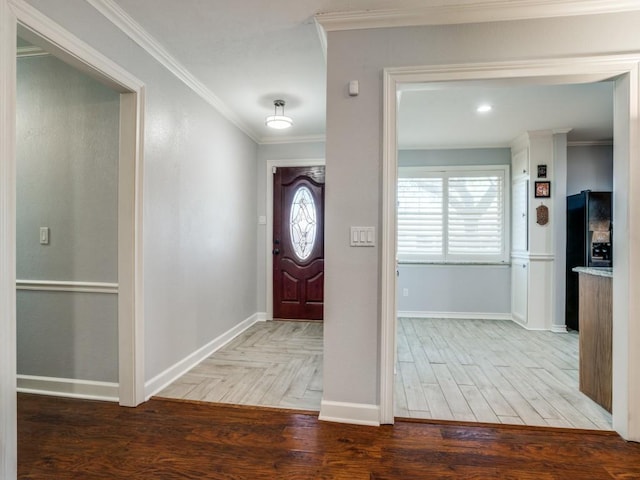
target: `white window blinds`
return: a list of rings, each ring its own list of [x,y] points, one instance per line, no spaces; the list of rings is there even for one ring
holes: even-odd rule
[[[399,170],[398,191],[398,260],[408,262],[477,262],[498,263],[507,261],[508,228],[506,215],[508,192],[506,188],[507,166],[499,166],[480,169],[404,168]]]
[[[412,256],[441,256],[443,249],[443,178],[400,178],[398,190],[398,250]]]

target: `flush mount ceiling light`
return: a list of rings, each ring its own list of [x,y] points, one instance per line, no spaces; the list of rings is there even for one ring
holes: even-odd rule
[[[492,106],[488,104],[482,104],[477,107],[477,113],[487,113],[491,111],[492,110]]]
[[[292,119],[289,117],[284,115],[285,100],[274,100],[274,115],[267,116],[265,120],[265,125],[271,128],[278,129],[285,129],[291,127],[293,123]]]

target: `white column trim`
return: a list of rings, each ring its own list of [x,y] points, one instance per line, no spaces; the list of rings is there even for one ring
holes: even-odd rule
[[[398,97],[396,79],[385,72],[383,80],[383,161],[381,245],[381,289],[380,310],[382,318],[380,349],[380,423],[387,424],[394,424],[394,377],[396,357],[397,301],[397,264],[396,195],[398,174],[396,120]]]
[[[0,406],[0,479],[12,480],[17,477],[17,454],[16,373],[16,293],[15,289],[16,273],[16,127],[16,18],[7,0],[0,0]]]
[[[395,209],[393,198],[388,192],[396,185],[397,153],[394,147],[396,135],[396,99],[395,88],[398,84],[473,80],[486,81],[511,79],[518,82],[526,78],[533,84],[550,79],[559,84],[601,81],[628,76],[630,97],[627,121],[630,127],[629,138],[621,139],[629,143],[628,148],[619,150],[624,157],[618,159],[618,167],[614,157],[614,170],[624,168],[619,177],[628,179],[628,205],[614,205],[614,217],[623,215],[630,228],[618,231],[619,244],[627,251],[628,263],[624,268],[627,275],[614,274],[614,360],[614,397],[626,399],[614,405],[613,423],[617,433],[629,440],[640,441],[640,376],[635,366],[640,360],[640,351],[634,347],[640,343],[640,325],[632,320],[640,317],[640,296],[631,294],[640,288],[640,257],[634,249],[640,236],[640,218],[636,196],[640,195],[640,123],[637,118],[640,107],[640,82],[639,78],[640,52],[626,55],[613,55],[521,61],[393,68],[384,70],[383,135],[383,230],[389,230],[382,237],[383,264],[381,283],[383,299],[394,298],[395,272],[390,268],[391,260],[395,255],[395,224],[390,218]],[[381,412],[387,412],[393,409],[393,365],[394,357],[395,311],[392,315],[387,300],[381,306],[381,345],[380,384]],[[626,343],[617,354],[615,346],[623,337]],[[534,255],[532,260],[549,261],[551,257]],[[616,368],[627,373],[616,376]],[[383,423],[388,419],[381,416]]]
[[[265,256],[265,284],[266,296],[265,300],[266,310],[266,320],[273,320],[273,258],[272,253],[273,247],[272,243],[273,233],[273,168],[282,167],[321,166],[325,166],[325,158],[319,159],[275,159],[266,161],[266,196],[265,200],[266,210]]]

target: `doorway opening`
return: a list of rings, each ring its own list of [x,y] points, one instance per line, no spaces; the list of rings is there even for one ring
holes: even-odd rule
[[[531,62],[527,71],[519,77],[514,77],[512,64],[494,64],[444,67],[385,70],[384,155],[383,208],[382,315],[381,422],[393,424],[393,385],[396,348],[396,286],[395,267],[397,227],[396,223],[397,147],[397,92],[401,85],[425,82],[437,85],[443,82],[464,80],[478,82],[497,81],[504,83],[533,85],[546,84],[556,85],[609,81],[615,82],[614,103],[616,107],[614,122],[615,147],[614,152],[614,224],[619,222],[629,226],[627,217],[629,186],[630,157],[636,158],[637,154],[630,143],[629,134],[634,125],[633,120],[637,107],[633,102],[637,101],[637,57],[619,58],[614,63],[610,58],[568,61],[561,65],[555,62]],[[613,428],[624,436],[629,428],[627,411],[632,402],[627,402],[629,393],[635,388],[637,379],[619,373],[628,372],[632,359],[628,348],[629,338],[629,306],[628,291],[635,278],[629,276],[629,237],[620,235],[614,241],[619,255],[614,272],[615,278],[621,277],[621,281],[614,282],[614,322],[613,327],[614,345],[621,345],[613,352],[614,392],[618,391],[623,401],[613,405]]]
[[[548,267],[564,262],[564,248],[554,253],[551,246],[562,244],[564,213],[559,210],[566,194],[599,186],[610,191],[613,187],[613,82],[558,85],[469,85],[462,82],[438,89],[428,84],[413,84],[400,90],[398,118],[398,331],[398,361],[396,371],[396,417],[403,417],[611,430],[611,414],[578,391],[578,334],[565,334],[563,308],[553,312],[551,297],[530,298],[526,281],[537,269],[548,268],[559,303],[565,286],[562,270]],[[545,204],[553,211],[551,220],[540,226],[529,209]],[[553,185],[553,196],[534,200],[533,184],[545,181]],[[541,319],[543,307],[530,304],[548,302],[549,318]],[[570,146],[580,142],[582,159],[574,156]],[[530,279],[531,288],[545,292],[535,276]],[[559,145],[540,153],[542,141]],[[492,106],[491,112],[475,111],[484,102]],[[592,169],[605,178],[593,178]],[[602,148],[603,140],[610,142],[607,149]],[[541,163],[540,172],[531,162]],[[580,173],[573,166],[580,161]]]
[[[142,302],[142,131],[144,92],[143,84],[118,66],[69,35],[51,28],[49,20],[29,19],[18,18],[17,33],[21,50],[52,64],[52,68],[85,82],[91,91],[91,82],[97,81],[95,91],[110,97],[109,135],[100,135],[99,112],[92,114],[90,106],[83,110],[87,115],[82,121],[90,125],[95,123],[95,136],[84,139],[65,140],[51,128],[47,138],[46,125],[40,126],[38,133],[50,146],[58,144],[60,154],[68,157],[66,162],[48,158],[52,168],[76,165],[59,174],[75,183],[71,188],[76,196],[90,185],[90,177],[104,187],[104,202],[91,192],[87,191],[88,197],[78,204],[68,195],[70,203],[60,202],[56,214],[48,213],[51,225],[44,225],[45,219],[31,219],[39,223],[39,249],[63,244],[70,256],[65,262],[55,255],[53,259],[63,271],[52,279],[47,273],[25,272],[27,278],[17,278],[18,300],[26,295],[46,297],[62,308],[60,318],[67,323],[71,344],[59,341],[55,346],[66,359],[57,376],[53,370],[40,375],[19,376],[17,384],[20,391],[116,401],[125,406],[136,406],[144,401]],[[73,362],[100,361],[100,354],[93,357],[91,352],[74,354],[73,349],[80,345],[86,346],[87,336],[95,336],[96,329],[114,340],[103,354],[108,357],[109,371],[87,372]],[[64,312],[69,309],[76,310],[109,312],[106,324],[83,330],[72,324],[78,320]],[[105,147],[112,159],[109,168],[100,159],[101,155],[74,155],[83,141],[94,142],[88,148],[101,148],[100,144],[109,138],[115,139],[115,143]],[[80,221],[79,217],[90,218],[85,214],[93,202],[96,209],[94,215],[103,215],[104,225],[93,228]],[[83,225],[91,230],[98,229],[103,233],[96,238],[84,237],[92,232],[73,231]],[[64,112],[66,108],[64,91],[51,94]],[[83,244],[86,255],[82,265],[74,264]],[[102,178],[96,172],[105,168],[111,172]],[[22,120],[23,109],[18,104],[17,119]],[[54,148],[40,152],[44,156],[53,154]],[[102,279],[97,271],[112,272]],[[34,306],[33,298],[20,304]],[[31,100],[43,101],[44,94]],[[93,263],[95,272],[85,269]],[[94,375],[108,381],[95,381]],[[99,248],[91,248],[89,244],[97,244]],[[13,262],[17,260],[13,249]],[[108,212],[103,210],[108,203]]]

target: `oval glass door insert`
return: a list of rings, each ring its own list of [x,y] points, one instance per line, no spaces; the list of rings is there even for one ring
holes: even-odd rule
[[[290,237],[293,248],[296,255],[300,260],[306,260],[310,255],[314,246],[317,228],[317,217],[316,206],[310,190],[305,185],[298,188],[293,197],[290,212]]]

